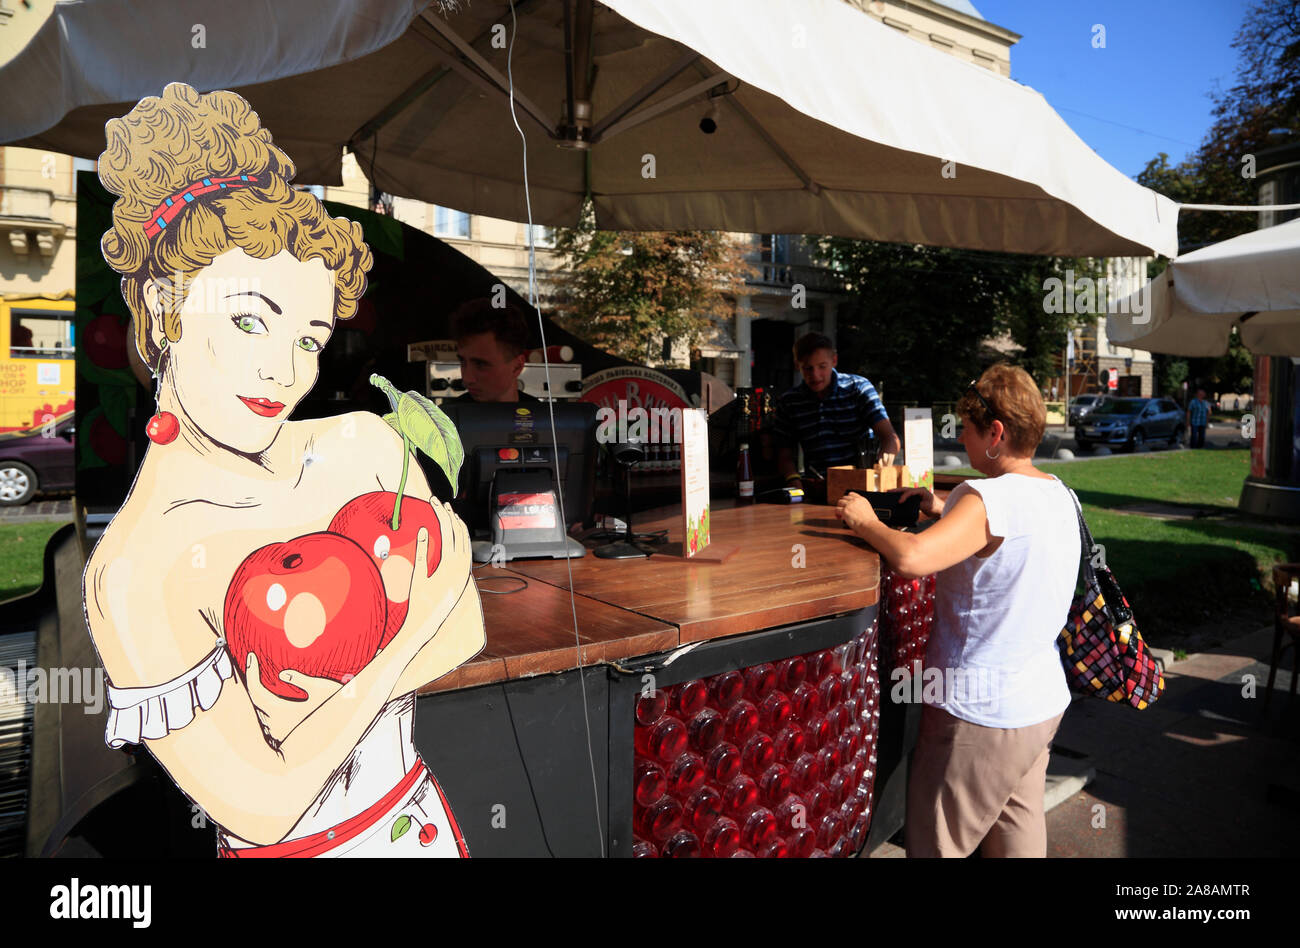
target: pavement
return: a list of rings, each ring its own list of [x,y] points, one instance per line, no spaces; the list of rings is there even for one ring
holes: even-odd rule
[[[30,521],[51,520],[72,520],[74,516],[73,497],[40,497],[20,506],[0,506],[0,524]]]
[[[1266,703],[1266,684],[1274,630],[1270,626],[1165,667],[1166,690],[1158,702],[1143,711],[1079,695],[1067,711],[1054,742],[1046,790],[1048,855],[1052,857],[1293,857],[1300,848],[1300,698],[1289,699],[1290,670],[1280,668],[1271,699]],[[905,856],[897,837],[872,853],[872,858]],[[1289,652],[1282,661],[1286,667],[1293,661]]]

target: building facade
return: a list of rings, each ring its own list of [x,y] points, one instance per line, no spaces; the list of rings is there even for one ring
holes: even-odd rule
[[[76,171],[94,166],[91,162],[33,149],[0,146],[0,432],[26,431],[67,416],[73,409],[75,390],[75,301]]]

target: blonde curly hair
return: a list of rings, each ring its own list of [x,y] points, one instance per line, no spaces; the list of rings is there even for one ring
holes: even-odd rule
[[[275,144],[246,99],[225,90],[202,95],[185,83],[171,83],[159,97],[143,98],[127,115],[106,123],[107,149],[99,156],[99,179],[118,199],[113,206],[113,227],[102,236],[101,247],[106,262],[122,276],[121,291],[134,319],[137,346],[146,363],[156,374],[163,349],[153,344],[150,332],[156,315],[145,304],[145,285],[152,279],[168,289],[163,294],[162,330],[168,343],[181,339],[180,311],[192,278],[221,254],[236,247],[261,260],[287,249],[300,261],[318,258],[335,274],[335,318],[347,319],[354,315],[374,259],[357,222],[329,216],[316,196],[289,186],[296,167]],[[259,185],[211,193],[196,200],[151,241],[144,230],[162,201],[205,177],[240,175],[259,175]]]

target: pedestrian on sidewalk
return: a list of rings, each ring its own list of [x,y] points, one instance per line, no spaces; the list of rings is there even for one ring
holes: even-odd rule
[[[1209,405],[1205,398],[1207,392],[1202,388],[1197,388],[1196,397],[1188,406],[1188,424],[1190,431],[1190,448],[1203,448],[1205,444],[1205,438],[1208,421]]]
[[[960,438],[974,466],[986,478],[962,482],[943,503],[925,489],[911,488],[901,495],[921,494],[923,513],[940,521],[922,533],[903,533],[883,525],[866,499],[851,493],[839,502],[837,515],[906,578],[937,574],[934,629],[928,647],[926,673],[938,668],[945,683],[936,696],[927,684],[918,741],[910,764],[905,831],[908,856],[968,856],[978,848],[984,856],[1045,857],[1047,849],[1044,792],[1050,745],[1071,697],[1055,641],[1068,618],[1080,564],[1080,535],[1073,499],[1059,479],[1035,469],[1032,458],[1046,427],[1046,410],[1040,391],[1025,370],[998,364],[969,386],[956,409],[963,422]]]

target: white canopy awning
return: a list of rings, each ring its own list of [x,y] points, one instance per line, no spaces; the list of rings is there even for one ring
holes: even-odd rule
[[[1300,356],[1300,218],[1211,245],[1178,258],[1140,292],[1119,303],[1107,318],[1107,337],[1114,343],[1150,351],[1188,356],[1216,356],[1226,353],[1234,326],[1248,349],[1259,355]]]
[[[818,233],[979,249],[1066,255],[1175,254],[1177,205],[1129,179],[1094,153],[1033,89],[909,39],[839,0],[516,0],[517,33],[510,65],[519,120],[529,135],[529,179],[535,223],[571,226],[587,193],[595,200],[599,226],[609,229],[707,229],[767,233]],[[474,213],[521,220],[526,216],[520,145],[504,96],[508,60],[500,40],[513,26],[507,3],[475,0],[449,16],[421,8],[421,0],[175,0],[144,12],[133,0],[87,0],[60,4],[28,48],[0,69],[0,140],[94,157],[103,149],[103,123],[173,81],[242,93],[298,166],[300,183],[338,183],[342,149],[349,146],[380,189]],[[699,122],[713,105],[717,131],[704,135]],[[203,24],[204,49],[196,51],[194,24]]]

